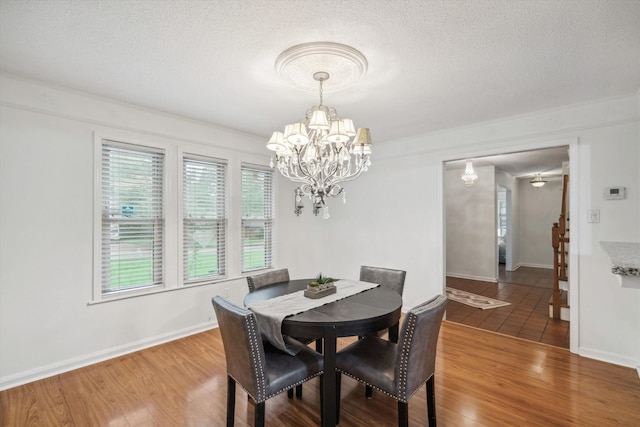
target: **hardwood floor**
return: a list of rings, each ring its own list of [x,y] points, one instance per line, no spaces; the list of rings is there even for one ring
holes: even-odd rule
[[[446,321],[442,327],[438,346],[435,383],[438,423],[443,426],[640,426],[640,381],[635,370],[580,357],[562,349],[505,336]],[[8,427],[41,426],[223,426],[226,418],[226,372],[223,348],[219,332],[215,329],[108,361],[0,392],[0,425]],[[364,398],[364,386],[343,375],[341,426],[396,426],[396,402],[382,393],[375,393],[371,401]],[[286,392],[271,399],[266,404],[266,426],[310,426],[319,424],[319,407],[318,378],[305,384],[302,399],[287,399]],[[427,424],[424,386],[409,402],[410,425],[417,426]],[[238,387],[236,402],[236,426],[252,425],[254,405]],[[339,348],[350,340],[340,339]]]
[[[569,322],[549,318],[549,312],[548,305],[552,290],[547,284],[552,280],[553,270],[522,267],[514,272],[507,272],[501,271],[499,284],[494,283],[449,277],[447,277],[447,286],[511,303],[511,305],[492,309],[483,310],[453,301],[449,301],[446,316],[447,320],[482,329],[569,349]]]

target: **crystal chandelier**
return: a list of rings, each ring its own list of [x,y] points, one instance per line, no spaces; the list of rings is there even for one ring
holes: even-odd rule
[[[316,216],[322,210],[325,220],[329,217],[328,208],[325,204],[325,198],[341,196],[346,203],[346,194],[342,183],[357,179],[362,172],[367,170],[371,163],[372,143],[369,128],[360,128],[356,131],[352,120],[345,118],[341,119],[334,108],[323,105],[323,84],[331,76],[326,72],[314,72],[313,77],[319,84],[319,105],[307,110],[304,122],[299,122],[287,125],[283,132],[274,131],[266,147],[275,153],[275,162],[271,158],[271,167],[277,167],[281,174],[293,181],[301,184],[295,191],[295,214],[299,216],[303,207],[302,200],[303,196],[309,197],[313,204],[313,211]]]
[[[473,168],[472,161],[467,159],[466,163],[466,167],[464,172],[461,177],[461,178],[464,182],[466,186],[472,186],[474,182],[478,177]]]

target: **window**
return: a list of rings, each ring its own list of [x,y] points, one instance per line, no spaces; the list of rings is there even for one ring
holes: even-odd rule
[[[241,170],[242,202],[241,237],[242,259],[242,272],[245,272],[272,267],[273,200],[273,175],[271,170],[252,166],[242,165]]]
[[[164,169],[164,151],[150,148],[119,144],[105,139],[102,143],[101,168],[101,291],[103,296],[121,291],[164,285],[163,280],[164,217],[163,207]]]
[[[273,211],[273,174],[269,167],[242,163],[242,153],[188,142],[128,132],[112,132],[106,135],[95,132],[94,137],[94,216],[93,281],[92,304],[155,293],[174,291],[189,286],[211,285],[217,282],[240,277],[241,273],[272,267]]]
[[[222,277],[226,274],[226,251],[227,229],[226,206],[226,164],[221,161],[197,157],[185,156],[183,162],[183,265],[184,284],[194,283]]]

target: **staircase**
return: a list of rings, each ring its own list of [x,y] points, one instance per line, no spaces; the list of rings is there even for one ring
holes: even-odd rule
[[[561,211],[558,222],[554,223],[552,227],[552,244],[554,255],[554,264],[553,291],[549,306],[549,315],[551,318],[569,321],[569,294],[568,271],[569,229],[568,225],[567,208],[568,174],[563,174],[563,186]]]

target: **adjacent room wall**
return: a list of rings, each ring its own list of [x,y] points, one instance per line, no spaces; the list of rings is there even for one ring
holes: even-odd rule
[[[497,282],[497,213],[495,167],[491,166],[473,167],[478,176],[473,185],[467,187],[461,179],[462,170],[449,170],[445,172],[445,179],[446,263],[446,274],[450,276],[492,282]]]
[[[553,255],[551,243],[551,228],[554,222],[558,222],[561,208],[562,192],[562,177],[554,177],[546,178],[547,182],[543,187],[536,188],[531,185],[528,178],[517,180],[520,198],[517,208],[519,223],[518,235],[519,239],[519,266],[543,268],[553,268]]]

